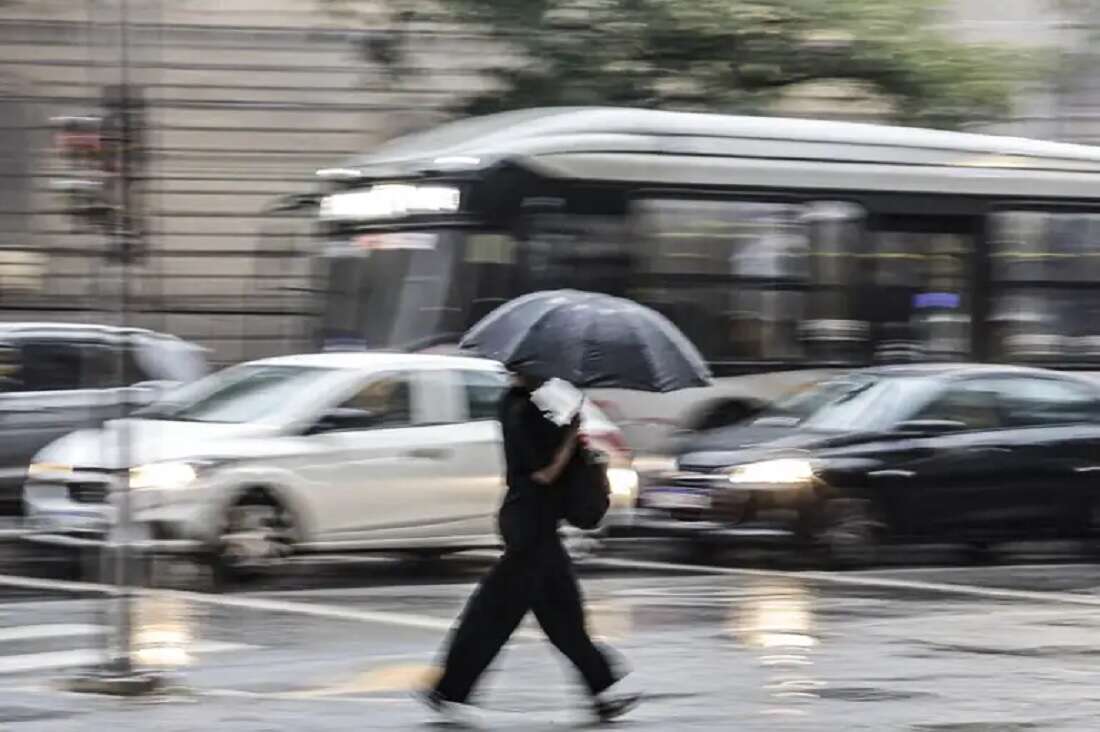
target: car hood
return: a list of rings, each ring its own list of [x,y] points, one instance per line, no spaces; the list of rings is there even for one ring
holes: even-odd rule
[[[829,448],[838,448],[870,441],[881,437],[879,433],[823,431],[784,426],[757,426],[752,424],[725,428],[701,434],[690,440],[682,447],[678,459],[680,469],[705,471],[795,453],[820,451]]]
[[[106,422],[102,428],[78,430],[58,439],[41,450],[34,461],[88,468],[118,469],[126,464],[137,465],[161,461],[194,458],[244,457],[263,451],[262,444],[272,442],[268,439],[277,432],[270,425],[184,422],[163,420],[129,419]]]

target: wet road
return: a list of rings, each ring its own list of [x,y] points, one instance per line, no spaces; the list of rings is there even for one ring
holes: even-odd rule
[[[1100,568],[1074,555],[1048,547],[983,560],[933,555],[865,572],[829,573],[779,557],[737,557],[751,567],[672,567],[676,552],[650,552],[645,562],[614,558],[586,567],[584,581],[594,630],[620,650],[651,698],[622,728],[659,729],[998,731],[1095,730],[1100,708]],[[308,566],[248,589],[220,594],[192,592],[202,579],[183,567],[160,567],[162,588],[139,598],[136,638],[140,660],[180,673],[178,687],[159,698],[137,702],[83,697],[60,693],[50,683],[69,665],[95,659],[106,620],[94,587],[0,584],[0,730],[152,729],[301,730],[422,729],[425,716],[405,699],[405,689],[428,675],[438,646],[486,559],[462,558],[430,565],[378,561]],[[571,676],[531,626],[506,652],[481,690],[486,729],[551,730],[584,722]]]

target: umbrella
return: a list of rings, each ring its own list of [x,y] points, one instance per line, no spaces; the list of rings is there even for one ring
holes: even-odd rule
[[[607,295],[571,290],[533,292],[498,307],[470,329],[459,344],[462,348],[506,364],[509,368],[543,378],[560,378],[582,388],[617,388],[661,392],[708,385],[710,373],[700,353],[673,324],[657,312],[632,301]]]

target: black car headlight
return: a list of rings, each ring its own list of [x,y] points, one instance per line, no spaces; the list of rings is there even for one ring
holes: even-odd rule
[[[813,482],[815,475],[812,462],[801,458],[781,458],[745,464],[731,468],[728,472],[728,482],[735,484],[750,484],[784,486],[801,486]]]

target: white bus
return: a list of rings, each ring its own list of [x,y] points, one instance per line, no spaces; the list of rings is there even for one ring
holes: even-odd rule
[[[863,124],[607,108],[529,109],[460,121],[396,140],[318,174],[324,185],[317,210],[317,229],[323,248],[323,317],[318,344],[331,348],[447,349],[472,324],[499,304],[526,292],[565,287],[613,293],[653,306],[674,321],[705,355],[719,379],[715,388],[665,396],[597,394],[640,449],[651,449],[684,420],[719,422],[829,370],[895,359],[1018,361],[1089,370],[1100,364],[1100,149],[1030,140]]]

